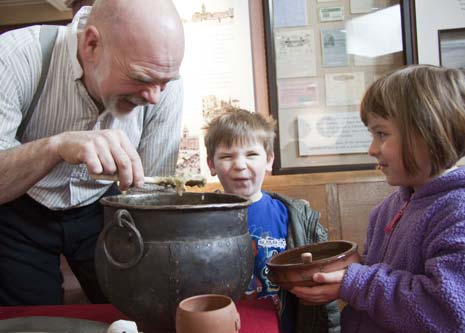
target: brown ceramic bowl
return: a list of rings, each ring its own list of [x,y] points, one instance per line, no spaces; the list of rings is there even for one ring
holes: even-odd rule
[[[285,289],[290,289],[296,286],[313,286],[319,284],[313,281],[313,274],[320,272],[330,272],[346,268],[350,264],[356,262],[360,262],[360,257],[357,251],[357,244],[350,241],[338,240],[312,244],[287,250],[276,255],[269,259],[267,265],[270,271],[268,275],[269,279],[274,283]],[[301,255],[310,252],[312,255],[312,262],[307,263],[303,263]]]
[[[232,299],[225,295],[215,294],[205,294],[187,298],[180,302],[177,308],[176,315],[176,333],[204,333],[208,332],[221,333],[235,333],[239,332],[240,326],[240,316]]]

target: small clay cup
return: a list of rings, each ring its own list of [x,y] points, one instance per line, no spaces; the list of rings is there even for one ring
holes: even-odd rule
[[[215,294],[205,294],[187,298],[180,302],[177,308],[176,317],[176,333],[235,333],[239,332],[240,326],[240,316],[232,299],[228,296]]]
[[[360,257],[357,250],[357,244],[351,241],[339,240],[312,244],[287,250],[271,257],[267,263],[269,269],[268,278],[274,283],[285,289],[289,290],[296,286],[305,286],[310,287],[319,284],[313,280],[313,275],[318,272],[330,272],[346,268],[349,264],[360,262]],[[312,262],[306,262],[304,258],[306,253],[311,253]]]

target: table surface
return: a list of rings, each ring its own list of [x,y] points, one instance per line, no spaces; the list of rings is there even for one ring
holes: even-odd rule
[[[110,304],[79,304],[75,305],[34,306],[18,306],[0,307],[0,320],[12,318],[36,316],[46,316],[76,318],[111,323],[120,319],[127,319],[127,317]],[[241,326],[240,333],[277,333],[279,332],[276,312],[271,300],[249,300],[241,301],[235,303],[241,318]]]

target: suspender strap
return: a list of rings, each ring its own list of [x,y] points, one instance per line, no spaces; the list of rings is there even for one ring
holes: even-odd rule
[[[40,80],[30,105],[17,131],[16,138],[19,142],[20,141],[27,126],[31,118],[37,103],[41,95],[47,76],[53,50],[58,31],[58,26],[44,25],[41,26],[39,39],[41,47],[42,55],[42,66]]]

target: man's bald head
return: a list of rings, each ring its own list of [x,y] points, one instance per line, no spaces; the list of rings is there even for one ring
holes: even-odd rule
[[[87,25],[87,26],[94,25],[101,33],[103,38],[118,47],[123,46],[127,48],[137,48],[138,44],[155,46],[169,42],[177,44],[178,51],[184,52],[184,33],[182,23],[178,13],[172,1],[167,0],[95,0]]]

